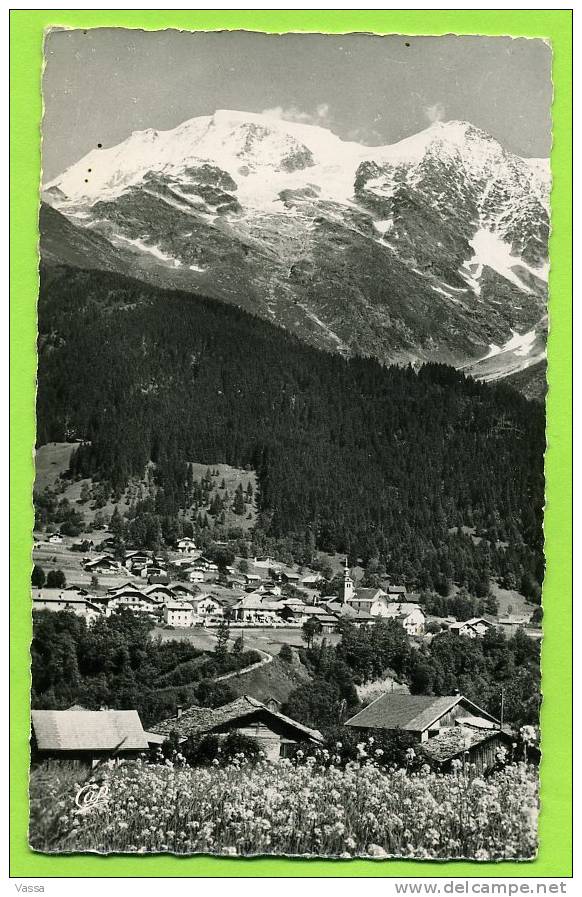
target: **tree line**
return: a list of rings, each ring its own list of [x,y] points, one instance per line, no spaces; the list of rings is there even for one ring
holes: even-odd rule
[[[348,555],[350,562],[378,558],[391,576],[416,587],[446,593],[451,581],[486,595],[490,577],[529,578],[538,588],[543,578],[544,410],[508,387],[483,385],[444,365],[387,368],[368,358],[347,359],[310,348],[284,331],[238,309],[206,298],[157,289],[112,273],[48,267],[42,270],[39,315],[38,442],[81,440],[71,464],[72,474],[107,484],[113,495],[149,469],[156,485],[156,516],[178,520],[192,498],[188,461],[255,469],[258,480],[258,530],[266,538]]]

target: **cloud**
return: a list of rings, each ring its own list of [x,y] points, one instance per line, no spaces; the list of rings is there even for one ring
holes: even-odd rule
[[[435,103],[435,104],[423,107],[423,113],[427,119],[431,124],[443,120],[445,116],[445,106],[440,102]]]
[[[315,125],[327,127],[331,124],[330,107],[328,103],[320,103],[312,112],[301,111],[297,106],[284,107],[280,106],[262,110],[261,114],[273,118],[288,121]]]

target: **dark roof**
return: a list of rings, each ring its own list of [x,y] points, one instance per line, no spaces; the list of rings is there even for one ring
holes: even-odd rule
[[[259,710],[263,710],[267,714],[274,717],[300,731],[305,737],[318,741],[322,741],[322,736],[317,730],[313,730],[267,707],[257,700],[247,695],[243,695],[230,703],[214,709],[201,707],[192,707],[183,711],[180,716],[167,719],[149,728],[152,732],[169,736],[172,732],[176,732],[182,737],[187,737],[191,735],[200,735],[211,732],[229,723],[244,719]]]
[[[458,703],[462,702],[476,711],[475,715],[494,720],[492,716],[474,705],[464,697],[459,695],[438,697],[434,696],[414,695],[390,692],[381,696],[345,723],[358,728],[400,729],[408,731],[421,732],[427,729]]]
[[[78,709],[62,711],[50,710],[31,710],[32,726],[39,750],[53,751],[108,750],[112,751],[118,747],[120,751],[133,750],[146,750],[148,745],[137,710],[127,710],[89,711]]]
[[[484,742],[494,738],[500,738],[509,743],[510,739],[506,733],[498,729],[492,730],[480,730],[459,726],[455,726],[443,730],[437,735],[418,746],[418,750],[424,757],[437,763],[444,763]]]
[[[349,617],[351,618],[356,617],[358,613],[354,607],[352,607],[348,604],[344,604],[336,599],[331,599],[325,603],[325,606],[329,612],[345,617]]]
[[[385,594],[381,588],[358,588],[354,597],[350,599],[350,603],[353,603],[363,601],[369,601],[374,600],[376,596],[385,597]]]

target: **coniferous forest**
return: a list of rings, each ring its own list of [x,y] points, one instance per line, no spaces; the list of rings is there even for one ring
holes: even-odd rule
[[[270,536],[312,541],[320,550],[345,552],[352,559],[382,558],[390,574],[425,589],[452,581],[486,592],[489,578],[509,575],[540,585],[543,577],[544,408],[504,385],[483,385],[446,366],[384,367],[369,358],[348,359],[313,349],[281,329],[229,305],[191,294],[161,290],[113,273],[44,266],[39,303],[38,443],[80,440],[71,463],[72,475],[89,476],[118,490],[153,462],[159,513],[178,514],[189,502],[188,461],[249,467],[258,473],[259,526]]]

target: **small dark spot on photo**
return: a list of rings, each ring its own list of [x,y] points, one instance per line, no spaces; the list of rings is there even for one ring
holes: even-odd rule
[[[102,144],[100,143],[98,143],[97,146],[98,148],[102,148]]]
[[[93,169],[89,168],[87,170],[90,174],[92,170]]]
[[[88,183],[88,179],[86,177],[85,182],[86,183]]]
[[[408,47],[410,47],[411,46],[409,42],[405,42],[405,46]]]

